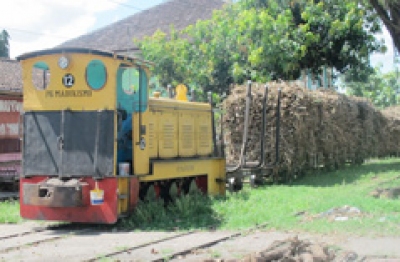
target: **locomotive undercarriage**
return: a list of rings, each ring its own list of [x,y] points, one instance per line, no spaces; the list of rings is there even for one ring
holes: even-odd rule
[[[158,198],[163,200],[166,205],[171,202],[178,197],[189,194],[198,192],[199,193],[207,193],[207,178],[204,174],[203,176],[189,177],[180,178],[147,182],[141,182],[139,192],[139,199],[142,201],[150,201],[154,200]]]

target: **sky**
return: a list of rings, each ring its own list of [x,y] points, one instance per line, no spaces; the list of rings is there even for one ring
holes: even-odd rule
[[[0,0],[0,30],[5,29],[10,33],[10,57],[14,58],[24,53],[42,49],[51,48],[66,41],[91,32],[129,16],[163,2],[164,0]],[[384,40],[389,50],[384,54],[376,54],[371,57],[372,66],[381,65],[384,72],[393,70],[393,44],[388,32],[385,29],[382,34],[376,37]]]
[[[58,0],[0,0],[0,30],[6,29],[10,35],[10,57],[14,58],[24,53],[42,49],[51,48],[68,40],[88,33],[141,11],[161,3],[166,0]]]

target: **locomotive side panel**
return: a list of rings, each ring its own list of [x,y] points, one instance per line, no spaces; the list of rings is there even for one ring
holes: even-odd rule
[[[154,98],[149,101],[149,108],[150,114],[148,114],[149,134],[149,139],[154,140],[149,142],[150,158],[159,158],[163,159],[181,157],[209,156],[212,152],[212,138],[211,107],[207,104],[182,102],[180,101]]]
[[[212,152],[212,128],[211,117],[210,112],[200,112],[199,114],[198,112],[198,116],[196,119],[197,150],[197,154],[201,156],[206,156],[211,154]]]
[[[180,110],[179,113],[179,157],[192,157],[196,155],[195,137],[196,135],[195,125],[195,121],[197,113],[192,111]]]
[[[159,157],[158,153],[159,141],[158,127],[159,128],[158,112],[152,111],[150,110],[148,122],[148,143],[149,157],[152,158],[157,158]]]
[[[170,158],[177,157],[178,155],[178,114],[175,110],[167,109],[161,109],[158,115],[159,125],[159,158]]]

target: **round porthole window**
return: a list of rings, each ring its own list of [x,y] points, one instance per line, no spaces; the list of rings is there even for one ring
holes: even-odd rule
[[[87,66],[86,71],[86,80],[89,87],[95,90],[99,90],[99,89],[103,88],[106,82],[107,76],[106,68],[103,62],[99,60],[91,60]]]
[[[43,90],[47,89],[48,86],[50,81],[50,73],[49,66],[44,62],[36,62],[33,67],[32,70],[32,78],[33,86],[38,90]]]

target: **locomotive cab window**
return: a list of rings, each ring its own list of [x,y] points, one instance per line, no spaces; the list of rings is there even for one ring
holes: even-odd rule
[[[122,75],[122,88],[124,92],[128,95],[132,95],[139,91],[139,70],[136,68],[130,67],[126,67],[128,68],[123,68]]]
[[[129,114],[133,112],[144,112],[147,108],[148,93],[147,86],[147,76],[145,72],[142,68],[132,67],[123,65],[119,67],[117,79],[118,79],[118,85],[117,98],[118,106],[123,109]]]
[[[89,87],[95,90],[98,90],[104,87],[107,77],[106,68],[103,62],[99,60],[93,60],[87,65],[86,72],[86,80]]]
[[[50,82],[50,70],[48,65],[44,62],[36,62],[33,67],[32,70],[32,80],[34,87],[38,90],[46,90]]]

